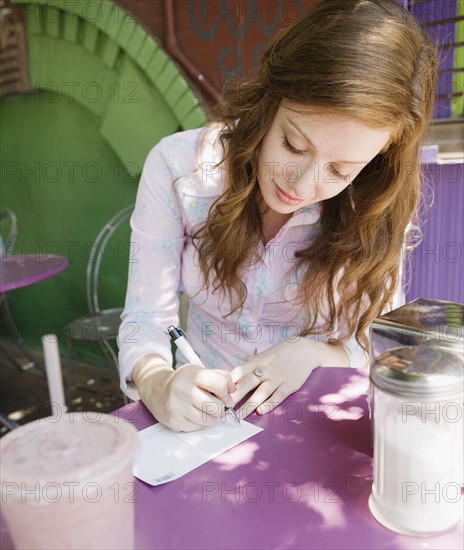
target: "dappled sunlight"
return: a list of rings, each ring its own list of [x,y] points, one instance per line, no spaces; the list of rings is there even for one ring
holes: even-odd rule
[[[337,412],[336,417],[334,420],[338,421],[343,420],[358,420],[364,416],[364,410],[360,407],[356,406],[352,406],[345,409],[341,409]]]
[[[364,409],[360,406],[353,405],[348,407],[348,404],[359,399],[364,395],[367,395],[369,384],[369,377],[359,374],[354,374],[349,377],[349,381],[343,385],[336,393],[328,393],[319,397],[318,401],[312,403],[307,406],[307,410],[315,414],[322,413],[329,420],[333,421],[354,420],[358,420],[364,416]]]
[[[346,397],[340,394],[327,394],[325,395],[320,397],[319,402],[322,403],[337,403],[335,404],[343,403],[346,401]]]
[[[327,417],[334,421],[347,420],[359,420],[364,415],[364,411],[362,407],[354,406],[343,409],[337,405],[345,402],[344,400],[340,402],[335,399],[328,399],[322,406],[318,403],[311,403],[308,407],[308,411],[315,413],[323,412]],[[326,395],[324,398],[332,396]]]
[[[366,393],[369,385],[369,380],[367,376],[363,376],[358,374],[353,374],[355,375],[350,376],[349,381],[342,386],[338,391],[336,395],[340,402],[347,401],[351,400],[356,399],[361,395]],[[336,394],[329,394],[320,398],[320,402],[324,402],[323,400],[331,397]]]
[[[276,433],[274,437],[275,440],[281,441],[289,443],[301,443],[304,441],[304,437],[298,436],[294,434],[290,434]]]
[[[213,459],[213,462],[220,465],[219,469],[223,471],[231,471],[240,466],[252,463],[255,453],[259,450],[259,446],[256,442],[250,441],[246,441],[238,446],[234,447],[227,452]]]
[[[320,529],[324,530],[333,529],[342,529],[346,527],[347,523],[343,508],[343,503],[340,498],[335,492],[331,484],[322,485],[316,482],[310,482],[301,486],[302,491],[301,502],[321,517],[321,524]]]
[[[261,471],[268,471],[270,467],[270,463],[262,460],[258,460],[256,463],[255,468],[256,470]]]
[[[366,392],[369,386],[369,378],[366,373],[366,375],[354,374],[349,378],[349,382],[343,385],[340,392],[350,398],[354,398]]]
[[[296,425],[301,425],[304,423],[301,417],[301,406],[299,403],[288,400],[282,403],[279,407],[270,411],[271,422],[273,417],[277,418],[282,416],[286,422],[290,422]]]

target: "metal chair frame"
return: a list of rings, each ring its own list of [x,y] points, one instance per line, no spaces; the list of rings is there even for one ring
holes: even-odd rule
[[[116,231],[122,224],[128,220],[134,209],[134,204],[126,207],[112,217],[103,227],[99,232],[92,246],[87,265],[86,272],[86,297],[89,314],[73,321],[64,327],[67,338],[68,357],[67,366],[68,373],[67,380],[67,396],[68,406],[71,406],[71,383],[72,377],[71,354],[71,339],[77,339],[86,340],[86,337],[76,338],[72,332],[72,324],[79,321],[83,322],[87,321],[95,323],[99,315],[114,314],[121,312],[123,308],[101,309],[99,301],[99,280],[100,270],[105,250],[110,240]],[[118,372],[118,358],[113,348],[108,340],[113,339],[112,337],[104,337],[103,332],[103,328],[100,324],[98,327],[98,341],[103,351]],[[128,402],[124,394],[124,402]]]
[[[130,216],[134,209],[134,205],[130,205],[119,212],[108,221],[98,234],[92,247],[87,266],[86,275],[86,292],[88,308],[90,313],[99,313],[102,311],[99,305],[98,286],[99,288],[99,274],[104,252],[108,243],[115,232]]]
[[[99,274],[104,252],[108,243],[115,232],[130,216],[134,209],[134,205],[130,205],[119,212],[108,221],[97,236],[91,251],[87,265],[86,276],[86,292],[88,308],[91,314],[98,314],[115,310],[101,310],[99,303],[99,297],[98,293],[99,283]],[[118,373],[118,359],[112,347],[105,338],[100,338],[99,341],[103,350],[112,360]]]

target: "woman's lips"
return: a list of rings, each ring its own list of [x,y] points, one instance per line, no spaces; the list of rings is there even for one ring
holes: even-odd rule
[[[278,199],[282,202],[287,205],[294,206],[301,203],[305,199],[299,199],[290,195],[282,190],[274,181],[275,189],[275,191]]]

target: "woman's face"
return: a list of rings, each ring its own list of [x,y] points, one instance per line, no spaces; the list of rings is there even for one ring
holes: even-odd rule
[[[265,202],[270,209],[282,214],[290,214],[303,207],[335,196],[345,189],[359,173],[388,143],[391,131],[371,128],[351,118],[336,114],[302,114],[281,104],[272,124],[261,145],[258,160],[259,164],[258,177],[260,188]]]

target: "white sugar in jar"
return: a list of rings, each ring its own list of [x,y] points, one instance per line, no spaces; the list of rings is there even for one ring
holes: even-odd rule
[[[416,345],[392,349],[376,357],[371,367],[371,382],[370,397],[374,436],[374,477],[369,506],[374,517],[385,526],[399,533],[416,536],[436,535],[452,528],[462,519],[463,505],[462,485],[463,478],[463,358],[461,354],[423,345]]]

